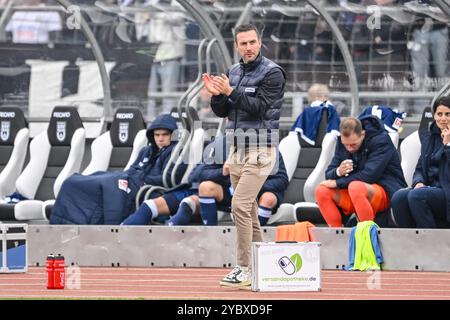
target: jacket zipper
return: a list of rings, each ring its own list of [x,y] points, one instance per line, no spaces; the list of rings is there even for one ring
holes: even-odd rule
[[[238,104],[236,104],[235,117],[234,128],[234,132],[236,132],[237,127],[238,111]],[[245,67],[244,65],[243,70],[241,77],[238,82],[237,87],[236,85],[236,89],[237,91],[240,86],[240,82],[241,83],[245,75]]]

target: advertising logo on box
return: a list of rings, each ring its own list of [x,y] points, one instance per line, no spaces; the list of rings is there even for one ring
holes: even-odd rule
[[[302,259],[300,254],[297,253],[293,255],[290,258],[286,256],[281,257],[278,261],[278,264],[283,271],[288,275],[292,275],[300,270],[302,266]]]
[[[256,264],[255,285],[254,289],[257,291],[316,291],[320,290],[320,253],[318,244],[313,245],[308,243],[288,244],[275,243],[272,245],[259,245],[254,247],[254,263]]]

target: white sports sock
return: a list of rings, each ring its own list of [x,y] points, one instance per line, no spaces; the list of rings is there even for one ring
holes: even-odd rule
[[[259,206],[258,211],[258,215],[266,218],[270,218],[272,214],[272,209],[269,209],[265,207]]]
[[[183,199],[180,204],[181,206],[181,203],[185,203],[189,206],[192,211],[192,213],[195,213],[196,209],[196,205],[194,201],[189,197],[187,197]]]
[[[145,200],[144,202],[150,209],[152,213],[152,219],[155,219],[159,215],[157,207],[154,201],[155,200]]]

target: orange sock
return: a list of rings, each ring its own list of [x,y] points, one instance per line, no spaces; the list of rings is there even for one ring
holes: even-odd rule
[[[348,189],[349,194],[355,209],[357,215],[360,222],[366,221],[373,220],[375,216],[374,210],[368,199],[368,190],[364,182],[358,181],[354,181],[349,184]]]
[[[377,184],[372,184],[371,187],[375,190],[370,201],[369,200],[368,189],[365,183],[360,181],[354,181],[349,184],[348,191],[356,213],[360,222],[367,221],[373,221],[377,212],[385,210],[387,207],[387,195],[385,191],[382,187]]]
[[[331,227],[342,227],[342,217],[338,208],[339,206],[346,215],[355,212],[356,213],[360,222],[365,221],[374,220],[376,213],[385,210],[388,206],[388,199],[385,191],[379,184],[372,184],[371,186],[374,190],[371,200],[368,199],[368,190],[366,184],[360,181],[355,181],[350,183],[348,189],[332,189],[319,185],[316,189],[316,199],[322,215],[327,223]]]
[[[330,227],[342,227],[342,217],[337,205],[334,200],[339,189],[333,189],[320,185],[315,189],[316,200],[319,206],[320,211],[325,220]]]

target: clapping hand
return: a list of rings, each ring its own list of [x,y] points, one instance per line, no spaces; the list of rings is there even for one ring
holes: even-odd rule
[[[230,85],[230,82],[228,77],[224,74],[220,75],[222,76],[217,76],[213,78],[213,83],[215,88],[219,90],[220,93],[225,95],[228,96],[232,93],[233,89]]]
[[[223,169],[222,171],[222,175],[224,176],[228,176],[230,173],[229,163],[227,162],[225,162],[222,169]]]
[[[214,96],[216,96],[220,94],[221,92],[215,87],[214,83],[214,79],[215,77],[206,73],[204,73],[203,75],[202,73],[202,78],[204,85],[208,92]]]

